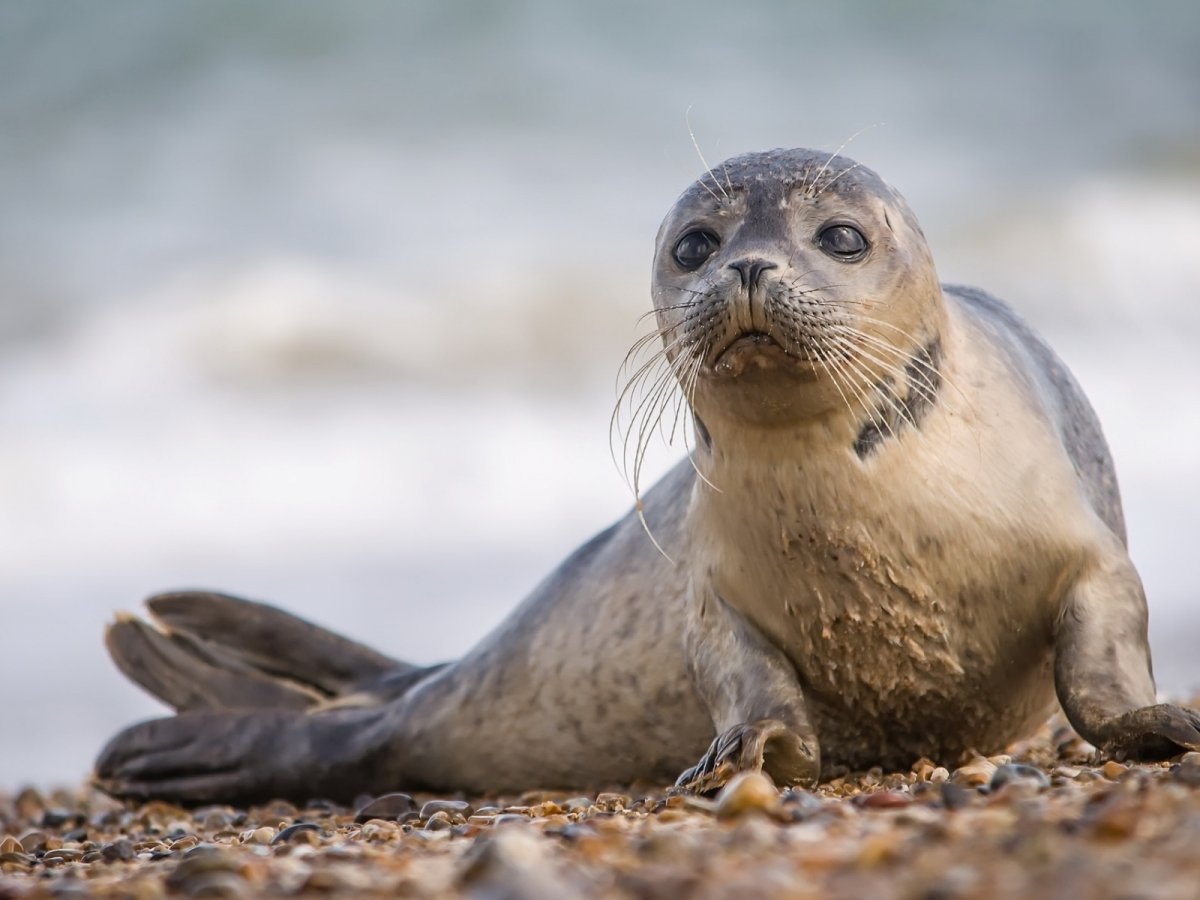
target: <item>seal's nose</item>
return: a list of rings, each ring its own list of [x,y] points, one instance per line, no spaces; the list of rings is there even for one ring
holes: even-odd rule
[[[749,257],[729,263],[728,267],[738,272],[743,288],[751,290],[757,287],[758,282],[763,272],[772,269],[778,268],[777,264],[758,257]]]

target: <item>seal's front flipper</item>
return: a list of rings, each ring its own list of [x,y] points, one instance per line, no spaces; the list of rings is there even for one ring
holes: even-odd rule
[[[734,726],[716,737],[700,761],[679,776],[675,785],[698,794],[712,794],[739,772],[757,770],[765,771],[778,785],[809,784],[816,780],[816,747],[808,744],[783,722],[771,718]]]
[[[123,615],[108,630],[105,642],[116,664],[128,677],[181,712],[208,709],[265,708],[300,709],[335,700],[386,677],[397,677],[421,671],[268,605],[210,592],[192,591],[157,595],[146,602],[154,624]]]
[[[387,791],[401,785],[399,755],[389,738],[392,732],[386,709],[355,710],[310,714],[272,710],[191,713],[136,724],[114,737],[99,755],[93,780],[97,787],[116,797],[142,800],[160,798],[190,804],[213,802],[247,804],[280,798],[299,803],[316,798],[347,802],[359,793]]]
[[[704,589],[692,597],[685,632],[690,675],[697,692],[711,714],[718,735],[701,760],[678,778],[677,785],[701,793],[714,792],[739,771],[763,770],[779,785],[814,784],[821,773],[819,747],[794,667],[748,620],[713,592]]]
[[[1200,712],[1167,704],[1159,704],[1132,710],[1114,719],[1109,726],[1109,733],[1101,748],[1118,758],[1151,761],[1164,760],[1188,751],[1200,750]]]
[[[1114,546],[1078,578],[1070,589],[1055,634],[1055,679],[1059,701],[1075,730],[1105,753],[1124,759],[1161,760],[1189,750],[1200,750],[1200,713],[1165,704],[1157,704],[1147,634],[1147,609],[1141,582],[1123,547]]]

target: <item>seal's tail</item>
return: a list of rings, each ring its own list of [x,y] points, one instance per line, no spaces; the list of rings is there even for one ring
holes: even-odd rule
[[[303,710],[349,698],[368,685],[382,681],[405,681],[423,670],[392,659],[352,641],[268,605],[211,592],[189,591],[161,594],[147,600],[152,623],[124,613],[106,630],[106,646],[119,669],[129,678],[180,712],[234,709],[273,709]]]

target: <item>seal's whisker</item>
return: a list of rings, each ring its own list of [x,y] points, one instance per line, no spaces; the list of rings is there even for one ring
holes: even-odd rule
[[[686,335],[682,335],[660,348],[628,378],[624,387],[618,395],[610,420],[610,451],[615,465],[621,470],[628,485],[634,489],[630,476],[630,443],[633,437],[635,424],[640,420],[662,384],[668,384],[675,379],[675,370],[669,358],[669,352],[687,341]],[[617,460],[616,437],[623,432],[622,449],[623,464]],[[623,427],[621,411],[629,405],[628,428]],[[640,390],[644,395],[635,403],[633,399]],[[645,346],[644,338],[638,344]]]
[[[664,385],[669,386],[675,377],[673,368],[665,356],[655,362],[662,366],[660,369],[646,369],[644,376],[631,383],[631,386],[639,386],[645,381],[650,381],[649,387],[645,388],[644,394],[630,413],[629,426],[625,433],[623,450],[626,458],[628,458],[630,442],[634,434],[634,425],[638,424],[637,434],[639,443],[648,411],[652,409]],[[651,372],[655,373],[652,382],[650,378]]]
[[[668,342],[666,338],[670,331],[677,326],[671,326],[665,329],[658,330],[639,339],[627,354],[621,368],[623,372],[635,363],[630,360],[654,340],[662,340],[663,346],[659,347],[639,368],[627,377],[627,382],[631,382],[641,377],[644,372],[654,366],[660,359],[668,357],[671,351],[688,340],[687,334],[682,334]],[[628,390],[628,383],[626,389],[621,394]],[[623,373],[619,372],[618,377]]]
[[[868,413],[868,421],[882,432],[886,430],[893,438],[897,435],[891,418],[878,400],[882,399],[886,404],[890,399],[886,392],[862,366],[857,352],[849,343],[835,335],[830,335],[830,343],[842,352],[838,364],[852,375],[851,383]],[[893,411],[899,413],[891,403]]]
[[[843,176],[852,171],[860,167],[860,164],[854,162],[854,164],[840,171],[826,182],[820,189],[815,196],[819,197],[830,187]]]
[[[698,347],[694,361],[683,384],[683,397],[686,401],[688,413],[694,421],[695,417],[693,404],[695,388],[708,350],[708,347]],[[684,441],[688,459],[693,469],[702,482],[717,493],[723,493],[721,489],[702,472],[696,462],[693,450],[688,441],[686,426],[684,432]]]
[[[930,381],[927,373],[919,369],[916,378],[912,377],[906,366],[917,363],[920,358],[905,354],[898,348],[891,346],[849,326],[834,326],[836,333],[850,342],[859,354],[883,369],[885,373],[905,382],[922,397],[932,404],[936,401],[937,395],[936,386]],[[890,353],[899,358],[904,364],[878,356],[873,350]]]
[[[855,413],[840,383],[839,379],[831,366],[830,362],[825,359],[825,355],[821,354],[816,357],[818,363],[826,373],[837,391],[851,416],[854,417]]]
[[[707,174],[721,192],[726,201],[731,200],[731,195],[715,177],[700,148],[690,121],[691,105],[685,113],[685,120],[689,136],[696,152]],[[720,203],[720,198],[707,186],[702,178],[697,182],[703,187]]]
[[[880,126],[885,123],[873,123],[857,130],[842,142],[842,143],[825,161],[813,178],[811,184],[805,184],[803,189],[806,191],[815,188],[820,178],[827,170],[830,164],[840,155],[842,151],[854,141],[859,136],[867,131]]]
[[[919,355],[908,354],[878,337],[868,335],[860,329],[856,329],[863,337],[876,340],[879,347],[888,350],[897,356],[911,362],[926,373],[926,379],[938,379],[950,386],[969,407],[974,408],[968,396],[953,379],[948,376],[940,365]],[[911,340],[915,345],[920,346],[923,342],[907,331],[884,321],[865,316],[858,316],[860,320],[866,323],[888,328]]]
[[[831,367],[842,375],[845,385],[855,396],[862,408],[869,423],[881,431],[885,429],[894,436],[894,432],[889,421],[876,404],[870,402],[868,391],[869,381],[865,379],[861,382],[862,373],[850,367],[852,355],[834,341],[834,348],[841,350],[840,357],[830,354],[825,354]]]
[[[891,378],[877,381],[873,380],[869,371],[863,364],[864,357],[868,362],[876,360],[858,347],[854,360],[848,363],[863,377],[864,382],[872,385],[875,395],[881,399],[898,418],[900,423],[904,423],[916,428],[917,423],[913,415],[896,392]],[[845,338],[836,338],[849,345]],[[884,417],[890,421],[891,416]]]

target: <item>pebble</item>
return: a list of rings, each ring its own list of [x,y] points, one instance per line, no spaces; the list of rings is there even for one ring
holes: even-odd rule
[[[40,827],[44,828],[57,829],[74,819],[74,815],[63,809],[52,808],[45,810],[41,818]]]
[[[104,859],[111,862],[118,861],[128,861],[134,859],[136,855],[133,843],[127,839],[123,838],[104,845],[101,849],[101,854]]]
[[[472,807],[468,802],[460,800],[432,800],[425,803],[420,810],[420,819],[428,819],[438,813],[456,814],[465,817],[471,814]]]
[[[83,855],[83,851],[71,848],[61,848],[47,851],[41,859],[48,860],[52,859],[64,861],[74,861],[82,859]]]
[[[34,853],[54,848],[51,845],[53,841],[52,837],[41,831],[35,830],[24,833],[19,840],[22,847],[25,852]]]
[[[988,759],[981,757],[977,757],[969,763],[957,769],[951,774],[950,779],[954,784],[971,787],[978,787],[986,785],[990,782],[998,767]]]
[[[997,767],[988,785],[990,790],[995,791],[1007,784],[1019,781],[1026,781],[1034,783],[1038,788],[1049,788],[1050,780],[1042,770],[1033,766],[1017,763],[1007,763]]]
[[[606,810],[613,811],[627,809],[632,805],[632,798],[628,795],[612,792],[605,792],[597,795],[594,805]]]
[[[91,791],[26,794],[23,814],[12,795],[0,794],[0,897],[118,896],[143,899],[309,895],[501,898],[734,896],[974,896],[994,887],[1011,896],[1192,896],[1200,877],[1200,781],[1200,753],[1184,755],[1172,765],[1107,765],[1094,756],[1056,755],[1050,727],[1012,748],[1012,759],[975,757],[952,775],[930,760],[919,760],[910,771],[849,774],[812,789],[777,792],[767,779],[754,803],[751,788],[733,781],[711,802],[655,785],[605,791],[601,803],[586,796],[548,792],[455,801],[424,794],[402,805],[409,822],[374,817],[355,824],[357,814],[380,798],[366,798],[355,807],[269,803],[244,811],[216,805],[190,812],[162,802],[125,808]],[[427,803],[464,803],[470,808],[435,806],[417,823]],[[992,765],[986,783],[965,775]],[[270,849],[253,839],[272,834]]]
[[[530,823],[529,817],[523,814],[513,813],[502,813],[492,818],[491,822],[493,826],[517,824],[525,825]]]
[[[215,809],[207,812],[201,820],[202,829],[214,831],[226,830],[234,826],[234,816],[232,812],[221,809]]]
[[[242,835],[242,842],[259,845],[268,845],[273,842],[276,836],[276,830],[269,826],[263,826],[247,832]]]
[[[389,793],[381,796],[373,800],[358,810],[355,816],[355,822],[361,824],[373,819],[379,819],[396,821],[410,814],[415,818],[418,812],[418,808],[412,796],[406,793]]]
[[[946,809],[952,811],[961,809],[969,805],[971,795],[960,785],[952,781],[946,781],[941,784],[941,799]]]
[[[733,778],[721,790],[716,799],[714,811],[718,819],[732,819],[748,814],[775,814],[781,806],[779,793],[772,781],[765,775],[759,772],[750,771],[740,773]]]
[[[320,828],[315,822],[298,822],[283,829],[272,839],[272,844],[284,844],[294,841],[306,843],[313,845],[318,843]]]
[[[858,805],[865,808],[874,809],[894,809],[908,807],[912,802],[912,795],[899,791],[885,791],[867,793],[855,798]]]
[[[1110,760],[1105,762],[1101,770],[1104,777],[1110,780],[1118,780],[1126,773],[1127,767],[1121,763],[1114,760]]]

